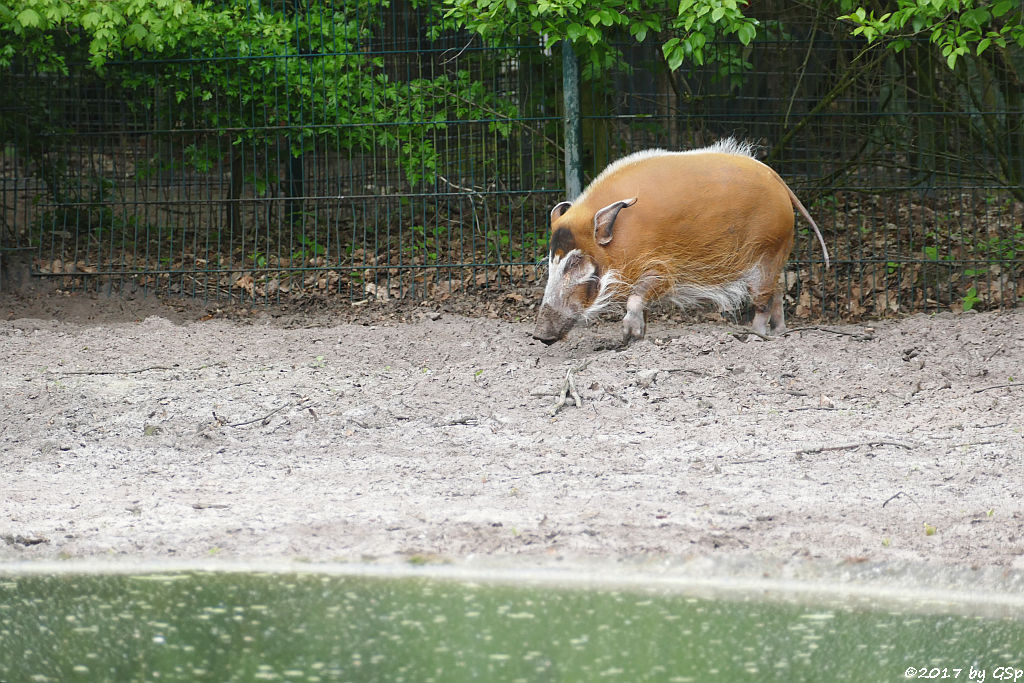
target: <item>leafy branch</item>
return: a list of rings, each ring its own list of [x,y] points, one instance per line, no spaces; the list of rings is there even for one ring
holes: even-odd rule
[[[839,19],[853,24],[852,35],[862,36],[871,44],[882,42],[895,52],[901,52],[915,40],[927,36],[928,40],[939,47],[948,67],[953,70],[959,58],[973,54],[978,57],[991,47],[1005,48],[1012,43],[1024,48],[1024,25],[1022,21],[1022,9],[1018,0],[930,0],[924,3],[913,0],[897,0],[895,10],[876,16],[875,11],[859,7]]]
[[[619,51],[611,44],[615,38],[626,35],[641,44],[650,36],[669,36],[660,43],[669,70],[674,71],[686,63],[700,65],[719,59],[714,53],[708,53],[705,48],[716,41],[732,36],[745,46],[756,36],[758,21],[743,15],[748,0],[658,0],[653,2],[640,0],[530,0],[526,2],[515,0],[443,0],[446,27],[468,29],[492,43],[523,40],[549,48],[560,41],[568,41],[591,65],[590,74],[596,75],[620,61]]]

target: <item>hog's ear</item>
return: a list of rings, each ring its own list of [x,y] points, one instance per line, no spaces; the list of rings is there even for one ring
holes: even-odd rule
[[[612,241],[613,225],[619,211],[624,208],[629,207],[636,203],[638,197],[634,197],[629,199],[615,202],[597,211],[594,216],[595,239],[598,245],[604,246]]]
[[[550,216],[550,220],[553,225],[555,220],[563,215],[571,206],[571,202],[563,201],[556,205],[552,210]]]

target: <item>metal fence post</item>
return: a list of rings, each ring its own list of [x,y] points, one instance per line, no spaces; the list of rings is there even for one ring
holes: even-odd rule
[[[578,62],[570,41],[562,41],[563,71],[564,136],[565,152],[564,156],[566,193],[568,199],[573,200],[582,192],[581,155],[581,129]]]

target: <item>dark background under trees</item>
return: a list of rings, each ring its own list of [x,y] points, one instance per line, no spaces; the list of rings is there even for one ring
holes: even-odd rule
[[[95,45],[98,32],[8,30],[18,16],[6,7],[0,114],[0,256],[29,258],[34,275],[58,278],[65,288],[117,289],[128,286],[209,299],[271,301],[339,297],[348,301],[433,298],[528,291],[543,275],[548,209],[565,197],[561,44],[523,38],[491,40],[443,25],[440,2],[272,2],[215,3],[180,26],[159,16],[135,18],[146,31],[110,49]],[[952,68],[943,48],[925,35],[910,36],[899,49],[855,35],[836,2],[769,2],[744,10],[757,24],[756,35],[721,35],[703,46],[701,59],[678,62],[664,44],[673,37],[667,28],[639,43],[629,31],[605,30],[603,57],[579,47],[584,179],[619,157],[645,147],[690,148],[730,135],[757,143],[761,157],[787,180],[815,216],[829,245],[834,267],[824,270],[820,251],[802,221],[787,277],[787,307],[797,315],[855,318],[905,312],[1013,307],[1024,298],[1024,53],[1016,43],[961,54]],[[156,7],[170,17],[182,0],[162,0]],[[1020,8],[1000,21],[1020,21]]]

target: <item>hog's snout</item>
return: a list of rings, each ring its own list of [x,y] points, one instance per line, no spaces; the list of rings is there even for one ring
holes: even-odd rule
[[[537,323],[533,334],[533,338],[546,344],[550,345],[564,338],[575,323],[575,318],[570,315],[561,314],[549,306],[543,304],[538,314]]]
[[[549,346],[558,341],[560,338],[556,336],[544,336],[540,331],[535,331],[533,335],[532,334],[533,339],[540,341]]]

